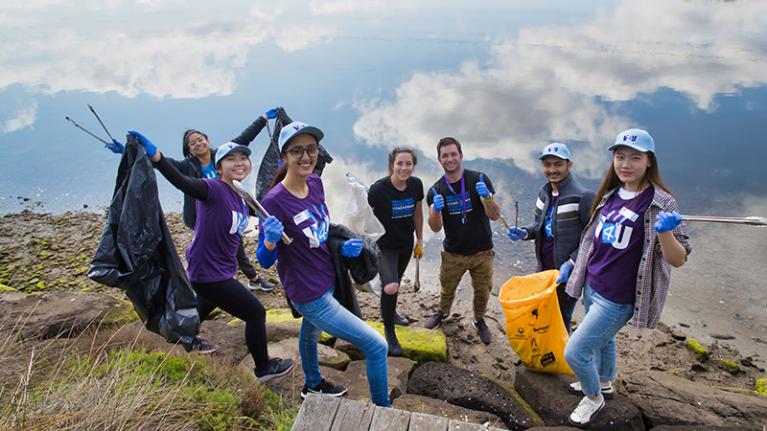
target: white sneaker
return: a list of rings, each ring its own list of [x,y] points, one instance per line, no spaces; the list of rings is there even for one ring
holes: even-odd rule
[[[615,392],[612,382],[607,382],[605,383],[600,381],[600,391],[603,396],[607,399],[612,399]],[[583,395],[582,387],[580,381],[577,381],[570,384],[568,388],[568,391],[573,394]]]
[[[569,417],[569,421],[572,425],[579,426],[587,425],[597,417],[605,405],[604,397],[600,396],[600,399],[596,401],[591,400],[589,397],[585,396],[574,410]]]

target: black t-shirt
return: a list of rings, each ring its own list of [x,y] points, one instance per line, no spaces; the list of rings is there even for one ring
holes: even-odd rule
[[[489,220],[486,214],[480,198],[476,191],[476,183],[480,181],[480,175],[490,192],[494,194],[494,188],[489,178],[480,172],[464,169],[465,198],[465,207],[462,208],[461,199],[461,180],[451,184],[453,191],[448,188],[444,175],[437,180],[427,194],[427,203],[431,207],[434,197],[434,190],[444,198],[445,206],[442,211],[443,225],[445,232],[445,237],[443,244],[445,251],[462,255],[470,255],[493,248],[492,237]]]
[[[370,188],[368,194],[368,203],[373,209],[374,214],[386,229],[386,234],[376,241],[381,249],[412,249],[414,240],[413,232],[415,228],[413,216],[415,211],[416,203],[424,199],[423,185],[419,178],[412,176],[407,181],[405,190],[401,191],[395,188],[391,182],[390,177],[384,177],[374,183]]]

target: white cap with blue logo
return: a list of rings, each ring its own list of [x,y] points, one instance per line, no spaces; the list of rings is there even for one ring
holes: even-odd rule
[[[552,156],[560,158],[560,159],[569,160],[571,159],[571,155],[570,151],[566,145],[561,143],[551,143],[544,148],[541,154],[538,159],[541,160],[548,156]]]
[[[609,147],[607,151],[611,151],[620,146],[625,146],[640,152],[650,152],[655,153],[655,147],[654,140],[647,131],[640,129],[632,128],[634,129],[629,129],[622,132],[617,135],[614,144]]]
[[[281,127],[278,143],[279,148],[281,153],[283,151],[286,144],[294,137],[301,134],[308,134],[313,135],[319,144],[325,134],[318,128],[298,121],[295,121]]]
[[[240,152],[246,155],[246,156],[250,156],[251,152],[250,148],[246,146],[238,144],[234,142],[228,142],[221,145],[216,149],[214,161],[214,165],[218,166],[219,162],[228,155],[234,152]]]

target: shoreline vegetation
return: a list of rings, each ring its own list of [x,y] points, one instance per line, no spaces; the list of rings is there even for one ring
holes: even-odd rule
[[[202,325],[202,335],[220,345],[220,351],[210,357],[189,353],[144,330],[121,291],[94,283],[85,276],[104,224],[103,214],[76,211],[55,215],[24,211],[0,216],[0,370],[0,430],[85,429],[189,429],[212,430],[237,429],[289,430],[300,405],[301,367],[287,380],[267,387],[255,381],[237,319],[220,312]],[[725,344],[705,345],[663,324],[658,330],[647,332],[622,331],[618,336],[621,361],[617,390],[641,410],[640,420],[646,430],[666,419],[661,407],[653,405],[651,383],[658,373],[703,392],[700,420],[710,424],[735,422],[739,426],[746,420],[759,430],[767,423],[767,377],[758,357],[745,357]],[[530,416],[552,425],[523,384],[542,378],[518,370],[519,361],[503,335],[503,317],[498,308],[491,310],[495,343],[484,347],[468,328],[472,324],[455,312],[440,331],[426,334],[444,334],[444,341],[427,347],[444,351],[427,357],[446,361],[453,373],[463,371],[487,377],[526,399],[537,413]],[[418,342],[422,324],[416,321],[401,338],[410,358],[390,358],[390,367],[401,376],[390,379],[396,408],[426,409],[430,401],[417,399],[418,388],[407,379],[426,369]],[[274,317],[286,306],[282,292],[256,293],[271,313],[267,320],[271,349],[292,349],[295,324],[290,318]],[[401,312],[414,318],[426,315],[436,300],[435,289],[414,293],[411,286],[405,286]],[[361,357],[339,341],[325,356],[343,351],[349,357],[323,363],[330,371],[351,375]],[[705,394],[715,398],[746,397],[750,410],[731,413],[705,404]],[[192,235],[176,213],[165,215],[181,255]],[[378,298],[368,294],[358,294],[365,320],[379,322]],[[501,427],[505,422],[468,410],[475,422]],[[460,400],[443,399],[440,409],[460,408]],[[255,240],[247,239],[248,254],[255,254]],[[436,285],[429,274],[422,274],[422,283]],[[365,399],[366,393],[352,388],[350,395]],[[274,270],[264,274],[277,282]],[[649,400],[643,398],[643,390],[651,391]],[[72,314],[62,317],[69,307]]]

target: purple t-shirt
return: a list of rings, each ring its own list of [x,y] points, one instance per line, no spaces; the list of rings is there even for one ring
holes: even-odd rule
[[[267,211],[282,222],[286,234],[293,240],[291,244],[286,246],[282,241],[278,242],[277,267],[279,277],[289,299],[296,303],[303,304],[316,300],[334,286],[335,278],[331,255],[327,245],[330,217],[324,201],[324,189],[319,175],[313,174],[307,177],[308,195],[302,199],[295,197],[280,183],[270,190],[263,199],[262,204]]]
[[[194,228],[193,237],[186,250],[186,256],[188,264],[187,271],[190,281],[201,283],[217,282],[233,278],[236,274],[237,266],[236,254],[240,245],[242,232],[247,228],[249,213],[247,207],[242,198],[223,181],[214,179],[202,179],[208,184],[208,197],[206,201],[196,200],[195,206],[197,215]]]
[[[541,234],[543,237],[543,241],[541,247],[541,256],[542,270],[558,269],[555,267],[554,250],[554,239],[552,231],[552,220],[554,212],[555,212],[558,199],[558,195],[550,195],[550,203],[542,228]]]
[[[643,248],[644,232],[644,214],[651,204],[655,189],[651,186],[638,195],[630,199],[622,199],[618,191],[612,194],[600,212],[600,218],[595,232],[594,251],[589,259],[586,278],[589,285],[604,298],[617,303],[626,304],[633,304],[635,300],[636,279]]]

